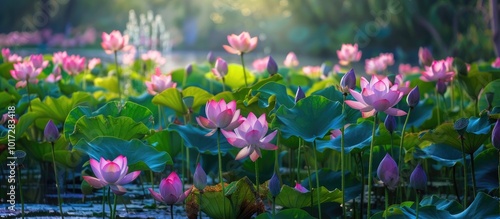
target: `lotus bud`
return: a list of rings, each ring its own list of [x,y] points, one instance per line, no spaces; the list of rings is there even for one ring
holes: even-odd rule
[[[351,69],[341,78],[340,85],[340,89],[346,96],[350,91],[348,90],[353,89],[354,89],[356,85],[356,77],[355,73],[353,69]]]
[[[492,134],[492,143],[495,148],[499,150],[500,150],[500,120],[497,120],[493,129]]]
[[[269,182],[268,187],[270,192],[272,196],[273,197],[277,197],[279,194],[281,190],[281,187],[279,179],[276,174],[277,173],[274,173]]]
[[[214,65],[216,61],[216,58],[213,54],[211,50],[207,55],[207,60],[212,67]]]
[[[186,75],[190,75],[192,73],[193,69],[192,64],[188,64],[185,69],[185,71]]]
[[[384,124],[386,128],[389,132],[392,135],[396,127],[396,122],[395,117],[391,115],[387,115],[386,120],[385,118]]]
[[[425,190],[427,183],[427,177],[425,172],[422,167],[420,163],[416,166],[410,177],[410,181],[409,186],[415,189],[420,190]]]
[[[446,91],[447,87],[444,81],[440,80],[439,79],[436,85],[437,92],[441,95],[445,95],[444,94]]]
[[[333,70],[333,66],[332,68],[331,64],[326,63],[322,63],[321,67],[320,65],[322,75],[326,77],[328,77],[329,73]]]
[[[60,136],[59,130],[58,129],[55,124],[54,124],[52,120],[49,120],[45,127],[44,132],[45,139],[49,142],[55,142]]]
[[[273,56],[269,56],[268,62],[267,65],[267,70],[270,76],[274,75],[278,72],[278,68],[277,64],[273,58],[271,57]]]
[[[469,123],[469,119],[465,118],[460,118],[462,119],[458,119],[454,124],[454,128],[459,134],[459,135],[463,136],[464,135]]]
[[[300,86],[299,86],[296,92],[295,99],[295,103],[296,103],[300,100],[304,98],[305,98],[305,94],[301,88]]]
[[[413,107],[417,106],[420,100],[420,94],[418,86],[416,86],[408,93],[407,100],[406,98],[407,103],[410,108],[415,108]]]
[[[304,187],[299,183],[296,182],[296,184],[294,188],[296,190],[302,193],[306,193],[310,191]]]
[[[377,175],[378,177],[384,184],[388,189],[393,190],[396,188],[399,181],[399,172],[398,167],[396,163],[392,157],[387,153],[380,163],[377,169]]]
[[[193,180],[194,187],[201,191],[207,186],[207,176],[205,172],[199,163],[198,164],[194,173]]]
[[[426,48],[420,47],[418,53],[419,61],[421,65],[427,66],[431,66],[431,65],[434,60],[434,59],[431,52]]]
[[[217,73],[214,72],[217,76],[222,78],[226,76],[228,72],[228,67],[227,62],[223,59],[218,57],[215,63],[215,71],[216,69]]]

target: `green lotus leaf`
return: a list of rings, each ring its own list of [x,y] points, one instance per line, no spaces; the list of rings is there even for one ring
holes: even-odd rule
[[[163,130],[153,134],[145,139],[148,143],[154,147],[159,151],[164,151],[171,155],[172,157],[176,157],[177,155],[181,150],[180,146],[182,145],[182,139],[180,135],[176,132],[167,130]]]
[[[304,193],[302,193],[287,185],[283,185],[280,194],[276,198],[276,204],[288,208],[301,208],[311,206],[311,191]],[[342,199],[342,192],[337,189],[330,191],[322,186],[318,189],[320,190],[315,189],[312,193],[313,193],[314,197],[312,205],[314,206],[320,203],[333,202],[340,203]],[[316,198],[317,197],[316,193],[319,192],[320,198],[319,203]]]
[[[488,104],[486,100],[486,93],[493,93],[493,99],[492,103],[491,103],[493,107],[497,107],[500,106],[500,78],[496,80],[490,82],[485,86],[483,91],[479,97],[478,106],[479,110],[483,110],[488,108]]]
[[[186,98],[187,97],[191,97],[195,98],[193,99],[192,110],[197,113],[201,106],[206,105],[207,101],[213,98],[213,95],[208,92],[207,91],[197,87],[192,86],[194,87],[188,87],[182,90],[182,97]]]
[[[155,96],[152,101],[154,104],[168,107],[172,109],[179,115],[184,115],[188,112],[186,107],[183,102],[182,97],[182,93],[176,88],[168,88]]]
[[[373,122],[369,121],[361,122],[363,123],[348,126],[345,130],[344,135],[344,150],[347,154],[354,150],[359,151],[363,150],[368,147],[369,147],[371,143],[372,135],[371,131],[373,126]],[[331,140],[317,140],[317,147],[318,151],[322,152],[326,149],[332,149],[341,152],[341,138],[340,136],[336,138]]]
[[[204,136],[211,131],[200,127],[196,127],[191,125],[182,125],[170,124],[167,129],[171,131],[176,131],[184,140],[185,145],[190,148],[193,148],[197,150],[201,153],[218,154],[217,143],[217,132],[211,136]],[[221,152],[224,154],[234,147],[229,144],[226,139],[221,132],[220,137],[220,142]]]

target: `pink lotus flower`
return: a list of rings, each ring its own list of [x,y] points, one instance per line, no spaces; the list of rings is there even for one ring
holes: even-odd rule
[[[500,68],[500,57],[498,57],[492,62],[491,66],[494,68]]]
[[[341,50],[337,50],[337,55],[339,60],[339,64],[344,66],[349,64],[351,62],[356,62],[360,60],[362,53],[361,51],[358,51],[358,46],[357,44],[351,45],[353,44],[342,44]]]
[[[41,68],[42,70],[48,66],[48,61],[44,61],[43,59],[43,55],[41,54],[37,55],[32,55],[30,56],[30,60],[33,64],[34,68]]]
[[[255,162],[261,155],[260,149],[273,150],[279,149],[276,145],[269,143],[275,136],[278,130],[276,130],[266,136],[268,129],[268,125],[265,114],[262,114],[258,119],[251,111],[248,116],[244,122],[232,132],[233,131],[228,131],[222,130],[223,135],[225,136],[228,142],[232,145],[241,149],[237,155],[235,159],[239,160],[249,156],[251,160]]]
[[[403,78],[401,74],[398,74],[395,78],[394,84],[398,86],[398,90],[402,92],[403,92],[404,95],[407,95],[410,91],[411,90],[410,85],[410,81],[403,81]]]
[[[284,66],[289,67],[287,68],[295,67],[299,65],[299,62],[295,53],[293,52],[289,52],[286,57],[284,61]]]
[[[88,65],[88,69],[91,70],[97,66],[97,65],[101,63],[101,60],[98,58],[93,58],[89,60]]]
[[[236,101],[232,101],[226,104],[225,99],[219,100],[221,101],[209,100],[206,105],[205,111],[207,118],[200,116],[199,115],[196,119],[199,125],[206,129],[210,129],[211,131],[205,135],[207,136],[211,136],[219,129],[228,131],[232,131],[243,123],[245,119],[240,115],[240,110],[236,108]]]
[[[104,32],[102,34],[102,41],[101,45],[104,50],[107,54],[111,54],[117,51],[123,50],[127,50],[128,43],[129,37],[126,35],[122,36],[121,32],[116,30],[115,30],[108,34]]]
[[[258,41],[258,38],[256,37],[251,38],[248,32],[243,32],[239,35],[232,34],[227,36],[227,39],[230,45],[223,45],[223,48],[229,53],[239,55],[243,53],[247,53],[255,49],[257,45]]]
[[[135,61],[136,51],[137,53],[135,46],[132,45],[128,47],[128,50],[123,53],[122,63],[125,65],[133,65]]]
[[[85,70],[85,58],[78,55],[70,55],[72,56],[68,56],[63,59],[63,69],[70,75],[76,75]]]
[[[379,60],[387,66],[385,67],[390,66],[394,65],[394,57],[392,53],[381,53],[378,58],[381,59]]]
[[[398,68],[399,75],[400,74],[407,75],[416,73],[420,72],[420,68],[416,66],[414,67],[411,66],[411,64],[400,64]]]
[[[141,59],[144,61],[150,60],[152,61],[158,66],[164,65],[166,62],[166,60],[159,51],[153,50],[149,50],[149,51],[141,55]]]
[[[10,55],[10,49],[8,48],[2,48],[1,52],[2,54],[2,56],[4,60],[8,60],[8,59]]]
[[[402,92],[398,90],[398,85],[392,85],[388,78],[384,76],[379,76],[373,75],[369,83],[365,77],[361,77],[360,83],[361,89],[361,93],[358,92],[352,89],[350,91],[351,95],[358,101],[348,100],[345,103],[353,108],[361,111],[363,118],[366,118],[372,116],[377,112],[384,112],[387,114],[394,116],[403,116],[407,113],[399,109],[394,108],[392,107],[399,102],[403,96]]]
[[[146,81],[145,84],[146,84],[148,93],[152,95],[155,95],[169,88],[175,88],[177,84],[176,83],[172,81],[172,77],[171,74],[166,75],[162,74],[159,68],[155,68],[155,74],[151,75],[151,81]]]
[[[304,187],[299,183],[296,182],[296,184],[294,188],[296,190],[302,193],[306,193],[310,191]]]
[[[90,159],[90,165],[96,177],[88,176],[83,176],[83,179],[89,183],[93,187],[98,189],[103,187],[109,185],[112,191],[117,195],[123,195],[128,191],[122,186],[129,183],[136,179],[140,175],[140,171],[135,171],[127,174],[128,170],[127,162],[127,158],[122,155],[120,155],[112,161],[104,159],[105,158],[101,157],[99,162],[94,159]]]
[[[41,69],[34,68],[34,67],[31,61],[26,60],[26,61],[14,64],[14,70],[9,71],[11,72],[12,77],[18,81],[16,84],[16,88],[22,88],[26,86],[28,82],[32,84],[34,84],[38,83],[38,79],[37,78],[41,71]]]
[[[163,178],[159,186],[160,193],[155,192],[153,189],[149,188],[149,190],[154,199],[167,205],[172,205],[182,203],[192,190],[190,189],[183,192],[182,189],[182,183],[176,172],[171,172],[167,178]]]
[[[22,57],[16,54],[11,54],[10,49],[8,48],[2,48],[2,55],[4,62],[14,62],[12,63],[20,62],[22,61]]]
[[[61,80],[62,79],[61,70],[59,66],[58,65],[54,65],[54,68],[51,74],[49,74],[45,81],[51,83],[55,83]]]
[[[341,136],[341,130],[339,129],[333,129],[335,130],[331,130],[330,133],[330,139],[332,139],[332,140],[340,136]]]
[[[425,66],[431,66],[434,59],[430,50],[426,48],[420,47],[418,53],[419,60],[420,64],[424,65]]]
[[[254,60],[252,64],[253,69],[258,72],[263,72],[267,70],[267,66],[269,61],[269,56],[266,57]]]
[[[317,78],[321,77],[321,66],[305,66],[302,68],[302,72],[306,75],[312,78]]]
[[[223,59],[219,57],[218,59],[217,57],[214,68],[212,68],[212,72],[216,77],[220,79],[223,78],[227,75],[228,71],[228,66],[227,62]]]
[[[378,57],[373,57],[375,58],[367,59],[365,61],[365,70],[367,74],[372,75],[376,74],[383,71],[387,68],[386,64]]]
[[[446,82],[451,81],[454,75],[454,72],[448,69],[449,61],[445,60],[440,60],[436,61],[433,61],[432,65],[430,67],[428,66],[425,67],[426,70],[423,72],[420,78],[423,81],[429,82],[433,81],[437,81],[442,80],[440,81]]]
[[[56,65],[61,65],[63,64],[63,60],[68,56],[66,52],[67,51],[62,51],[64,52],[57,52],[53,54],[53,56],[52,60],[55,66]]]

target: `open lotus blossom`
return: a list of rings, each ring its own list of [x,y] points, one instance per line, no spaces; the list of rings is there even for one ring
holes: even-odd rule
[[[151,187],[149,190],[154,199],[167,205],[172,205],[181,203],[184,201],[191,191],[191,188],[183,192],[182,189],[182,183],[176,172],[171,172],[167,178],[163,178],[161,182],[159,186],[160,193],[155,192]]]
[[[132,45],[130,45],[127,50],[122,53],[122,63],[129,66],[134,64],[137,51],[136,47]]]
[[[299,62],[295,53],[293,52],[289,52],[286,57],[284,61],[284,66],[289,68],[298,66],[299,64]]]
[[[394,65],[394,55],[391,53],[381,53],[378,58],[379,58],[379,60],[387,66],[391,66]]]
[[[94,69],[97,65],[101,63],[101,59],[97,58],[93,58],[89,60],[88,65],[88,69],[90,70]]]
[[[309,190],[301,185],[300,183],[296,182],[296,184],[294,188],[296,190],[302,193],[306,193],[310,191]]]
[[[431,66],[427,66],[425,67],[425,71],[423,71],[421,77],[419,78],[423,81],[429,82],[433,81],[437,81],[442,80],[440,81],[446,82],[450,81],[453,77],[454,76],[454,72],[449,69],[450,61],[448,60],[438,60],[433,62]]]
[[[37,54],[39,55],[32,55],[30,56],[30,60],[35,68],[41,68],[42,70],[48,66],[48,61],[44,61],[43,59],[43,55],[41,54]]]
[[[362,55],[362,51],[358,51],[358,45],[356,44],[342,44],[341,49],[342,50],[337,50],[337,55],[339,60],[339,64],[344,66],[347,65],[352,62],[356,62],[359,61]]]
[[[127,174],[128,170],[127,159],[124,155],[120,155],[113,160],[114,161],[107,160],[102,157],[100,158],[100,162],[94,159],[90,159],[90,165],[96,177],[88,176],[83,176],[83,179],[89,183],[93,187],[98,189],[109,185],[113,193],[117,195],[123,195],[128,191],[122,186],[129,183],[136,179],[140,175],[140,171],[135,171]]]
[[[302,72],[309,77],[314,78],[320,78],[322,76],[321,67],[322,66],[305,66],[302,68]]]
[[[403,96],[402,92],[398,90],[398,85],[392,85],[388,78],[384,76],[379,76],[373,75],[370,82],[362,76],[360,80],[361,93],[358,92],[352,89],[350,91],[351,95],[358,101],[348,100],[345,101],[346,104],[353,108],[361,111],[363,118],[366,118],[372,116],[377,112],[384,112],[387,114],[395,116],[402,116],[407,114],[402,110],[394,108],[392,107],[400,101]]]
[[[63,69],[70,75],[76,75],[84,71],[86,66],[85,63],[85,57],[81,57],[78,55],[70,55],[72,56],[68,56],[63,59]]]
[[[15,63],[14,66],[14,70],[10,71],[12,77],[18,81],[16,84],[16,88],[21,88],[25,87],[28,83],[34,84],[38,83],[38,79],[37,78],[40,73],[42,69],[34,67],[31,61],[27,60],[23,62]]]
[[[393,190],[396,188],[399,181],[399,170],[397,165],[393,158],[387,153],[380,163],[377,169],[377,175],[378,177],[384,184],[386,186],[391,190]]]
[[[365,61],[365,69],[366,73],[371,75],[379,73],[384,71],[387,67],[387,65],[378,57],[373,57],[375,58],[367,59]]]
[[[247,32],[243,32],[239,35],[232,34],[227,36],[227,39],[230,45],[223,45],[223,48],[229,53],[239,55],[250,52],[256,48],[258,42],[258,38],[256,37],[251,37],[249,33]]]
[[[205,111],[207,118],[200,116],[199,115],[196,119],[199,125],[204,128],[211,130],[206,136],[211,136],[219,129],[227,131],[231,131],[241,125],[245,120],[240,114],[240,110],[236,108],[236,101],[233,100],[226,104],[225,100],[223,99],[217,101],[213,100],[209,100],[206,105]]]
[[[491,66],[494,68],[500,68],[500,57],[498,57],[492,62]]]
[[[404,95],[407,95],[410,91],[411,90],[410,85],[410,81],[405,81],[403,80],[403,76],[400,74],[399,74],[395,76],[394,84],[397,85],[398,85],[398,90],[402,92],[403,92]]]
[[[127,50],[129,37],[126,35],[122,36],[121,32],[117,30],[115,30],[108,34],[104,32],[102,34],[102,40],[101,45],[104,50],[107,54],[111,54],[117,51],[123,50]]]
[[[51,83],[55,83],[61,80],[62,79],[61,70],[59,66],[58,65],[54,65],[54,67],[52,73],[48,75],[45,81]]]
[[[22,60],[22,57],[16,54],[11,54],[10,49],[8,48],[3,48],[2,51],[2,55],[4,62],[10,62],[14,63],[23,61]]]
[[[411,64],[403,64],[403,63],[398,66],[398,70],[399,74],[406,75],[418,73],[420,72],[420,68],[416,66],[411,66]]]
[[[166,75],[161,73],[160,69],[156,67],[155,72],[156,73],[151,75],[151,81],[147,81],[145,82],[147,89],[148,93],[152,95],[155,95],[169,88],[175,88],[177,84],[177,83],[173,82],[171,74]]]
[[[251,111],[248,116],[244,122],[233,131],[235,132],[222,130],[223,135],[225,136],[228,142],[232,145],[236,147],[241,148],[235,159],[239,160],[249,156],[251,160],[255,162],[261,155],[260,149],[271,150],[275,150],[279,148],[276,145],[269,143],[275,136],[278,130],[276,130],[266,136],[268,129],[268,124],[266,120],[266,115],[262,114],[258,119]]]
[[[257,59],[253,61],[252,65],[253,69],[257,72],[264,72],[267,68],[267,67],[269,60],[269,56],[266,57]]]
[[[56,65],[63,65],[63,60],[68,56],[66,51],[61,51],[63,52],[59,51],[61,52],[55,52],[53,55],[52,60],[55,66]]]
[[[156,64],[158,66],[164,65],[166,62],[166,60],[159,51],[155,50],[149,50],[149,51],[141,55],[141,59],[144,61],[150,60]]]
[[[430,50],[426,48],[420,47],[418,53],[419,61],[421,65],[427,66],[431,66],[434,59]]]

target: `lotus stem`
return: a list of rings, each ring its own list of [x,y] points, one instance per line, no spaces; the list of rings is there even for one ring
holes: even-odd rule
[[[112,219],[116,218],[116,212],[117,200],[117,196],[118,195],[114,194],[114,201],[112,213],[112,217],[111,217]]]
[[[315,172],[316,184],[316,188],[318,191],[316,192],[317,196],[318,208],[318,213],[319,219],[323,218],[322,217],[321,205],[320,200],[320,193],[319,180],[319,176],[317,163],[318,161],[317,157],[317,153],[316,140],[313,141],[314,149],[313,147],[314,163]]]
[[[154,177],[153,172],[154,171],[150,170],[150,176],[151,188],[154,192]],[[154,203],[154,205],[156,205],[156,201],[157,200],[153,199]]]
[[[479,112],[478,105],[478,100],[477,98],[474,102],[474,110],[475,114],[474,115],[478,116],[479,115],[478,110]]]
[[[455,94],[454,90],[456,89],[454,89],[455,85],[454,87],[455,84],[453,80],[451,81],[450,90],[451,91],[450,96],[451,96],[450,101],[451,108],[453,111],[454,107],[454,102],[455,102],[454,100]]]
[[[182,189],[184,192],[185,184],[184,179],[186,176],[185,160],[185,150],[184,145],[182,139],[181,141],[181,156],[180,160],[181,168],[181,179]]]
[[[173,209],[173,205],[170,205],[170,213],[171,219],[174,219]]]
[[[340,128],[341,134],[341,155],[340,159],[341,165],[341,183],[342,197],[341,201],[342,205],[342,213],[344,219],[346,218],[346,214],[345,189],[345,144],[344,138],[345,132],[345,117],[344,117],[341,129]],[[345,115],[345,103],[347,95],[347,93],[343,93],[342,111],[342,115],[346,116]]]
[[[114,51],[114,57],[116,69],[117,76],[118,90],[119,98],[120,102],[122,100],[121,83],[121,74],[119,70],[117,54],[117,51]]]
[[[360,173],[361,177],[361,189],[362,193],[360,197],[360,208],[359,215],[362,216],[364,202],[364,198],[365,184],[363,178],[364,180],[364,166],[362,160],[362,152],[360,152],[355,155],[359,156]]]
[[[437,114],[437,124],[441,124],[440,111],[440,104],[439,97],[437,89],[435,89],[436,106]]]
[[[417,189],[415,189],[416,197],[416,204],[415,202],[416,206],[416,219],[420,218],[419,217],[419,200],[420,196],[419,198],[420,195]]]
[[[242,65],[244,75],[245,87],[248,87],[247,78],[245,66],[244,61],[244,53],[241,53],[240,57]]]
[[[456,178],[456,168],[455,164],[452,168],[452,173],[453,185],[455,192],[455,194],[458,200],[458,202],[461,202],[460,196],[459,195],[458,186]]]
[[[301,152],[302,142],[302,138],[299,138],[299,144],[297,156],[297,181],[301,182],[300,181],[300,162]],[[291,170],[290,172],[292,172]]]
[[[401,133],[400,143],[398,161],[399,173],[400,177],[402,174],[402,164],[404,160],[403,154],[404,146],[403,148],[404,143],[405,133],[406,127],[413,108],[414,107],[410,107],[406,116],[406,117]],[[402,201],[402,191],[400,190],[404,189],[400,186],[398,186],[397,195],[399,201]]]
[[[202,212],[201,208],[202,204],[202,195],[203,191],[201,189],[199,192],[199,219],[202,219]]]
[[[463,162],[463,174],[464,192],[463,205],[464,211],[467,207],[467,172],[466,157],[464,147],[464,137],[462,134],[460,137],[461,142],[461,146]]]
[[[21,181],[22,177],[21,176],[21,172],[18,164],[17,166],[17,170],[19,181],[18,180],[19,186],[19,194],[21,201],[21,209],[22,217],[23,219],[25,218],[24,214],[25,216],[24,205],[24,200],[22,191],[23,191],[22,187],[22,183]]]
[[[367,218],[371,217],[370,216],[371,204],[371,193],[372,185],[371,178],[372,170],[373,164],[372,166],[373,160],[373,151],[375,134],[378,118],[378,112],[375,112],[374,119],[374,123],[372,129],[372,137],[370,146],[369,157],[369,166],[367,182],[368,184],[368,194],[367,213]]]
[[[226,91],[225,86],[225,77],[221,77],[222,83],[223,92]]]
[[[82,88],[84,92],[86,89],[86,76],[88,71],[91,71],[89,70],[85,70],[83,71],[83,75]]]
[[[272,208],[272,213],[273,217],[271,218],[275,219],[276,211],[276,202],[275,204],[276,197],[273,196],[272,199],[273,199]]]
[[[226,209],[225,202],[226,202],[224,190],[224,185],[222,173],[222,158],[220,144],[220,136],[221,132],[219,127],[217,130],[217,138],[218,156],[218,161],[219,177],[219,181],[221,184],[221,189],[223,201],[223,213],[224,211],[223,218],[225,219],[226,217]]]
[[[110,187],[108,187],[108,191],[107,198],[108,206],[110,210],[110,218],[112,215],[112,211],[111,198],[111,194],[110,190],[111,191]]]
[[[51,142],[52,148],[52,157],[54,173],[55,175],[56,187],[58,199],[58,204],[61,216],[62,219],[64,219],[64,216],[62,208],[62,201],[60,196],[60,192],[59,183],[56,164],[55,159],[54,142]]]
[[[29,77],[28,75],[26,80],[27,80],[26,86],[28,99],[28,108],[30,112],[32,112],[31,101],[30,93],[29,84]]]
[[[105,205],[106,199],[105,199],[106,197],[104,189],[103,190],[102,205],[102,218],[105,219],[106,214],[105,209]]]
[[[388,189],[389,188],[385,187],[385,207],[384,218],[387,219],[388,217],[388,216],[389,210],[388,212],[389,204],[389,200],[388,202],[389,197],[388,193]]]
[[[476,194],[476,185],[475,170],[474,157],[473,153],[470,154],[471,162],[471,171],[472,175],[473,191],[473,197],[475,200]]]

